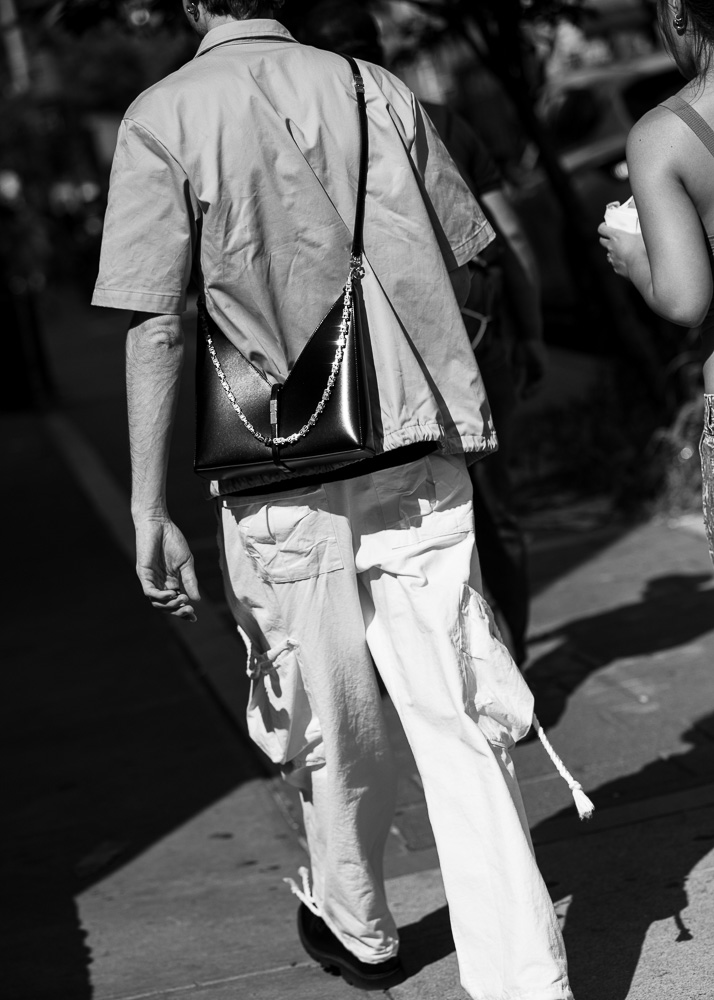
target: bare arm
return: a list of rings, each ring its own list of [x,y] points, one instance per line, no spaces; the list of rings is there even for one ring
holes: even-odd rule
[[[136,530],[137,550],[137,572],[145,594],[154,606],[188,620],[196,620],[193,605],[199,598],[191,553],[183,535],[169,517],[166,501],[166,481],[171,435],[177,402],[184,355],[184,342],[180,316],[137,313],[133,316],[127,336],[126,353],[127,394],[132,471],[132,493],[131,508]]]
[[[687,127],[666,109],[656,108],[641,119],[632,129],[627,143],[627,158],[631,182],[640,221],[642,236],[623,233],[605,226],[600,226],[601,242],[608,249],[616,272],[630,279],[652,310],[669,321],[684,326],[697,327],[706,315],[712,296],[712,275],[699,216],[681,176],[679,160],[682,155],[682,130]]]

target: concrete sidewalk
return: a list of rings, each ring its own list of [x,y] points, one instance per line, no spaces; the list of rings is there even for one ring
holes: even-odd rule
[[[245,687],[238,665],[241,651],[224,608],[213,548],[213,522],[190,473],[191,427],[190,384],[180,413],[171,475],[174,515],[191,539],[207,604],[196,629],[175,627],[145,607],[131,569],[121,365],[123,322],[70,302],[46,300],[52,355],[63,411],[49,420],[31,416],[2,418],[11,471],[3,483],[7,554],[13,586],[6,602],[5,696],[1,712],[8,821],[1,827],[4,899],[0,996],[13,1000],[168,998],[354,998],[356,993],[309,962],[294,936],[294,904],[281,880],[305,861],[297,804],[257,757],[236,724]],[[550,737],[599,806],[593,822],[579,824],[569,794],[537,742],[526,742],[515,754],[539,859],[565,927],[576,1000],[683,999],[714,996],[712,884],[714,874],[714,595],[706,548],[693,532],[658,523],[591,532],[579,528],[534,532],[534,574],[541,588],[534,603],[529,678]],[[461,1000],[439,873],[419,781],[396,716],[386,704],[401,771],[399,806],[388,850],[389,897],[400,925],[409,980],[390,994],[397,1000]]]
[[[141,601],[130,564],[60,460],[41,418],[2,418],[5,441],[11,441],[12,474],[3,481],[4,550],[13,578],[5,603],[4,658],[5,696],[2,700],[4,823],[0,826],[3,912],[0,996],[9,1000],[152,997],[188,994],[197,997],[347,996],[350,988],[327,977],[307,959],[294,934],[294,905],[282,878],[294,875],[306,856],[271,793],[271,781],[254,752],[209,697],[189,657],[166,623]]]

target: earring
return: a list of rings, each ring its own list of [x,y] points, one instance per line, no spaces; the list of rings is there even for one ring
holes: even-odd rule
[[[673,19],[672,24],[676,31],[679,36],[683,36],[686,32],[686,18],[682,13],[678,13]]]
[[[192,17],[195,22],[198,22],[200,14],[197,4],[193,2],[189,2],[186,6],[186,11],[188,15]]]

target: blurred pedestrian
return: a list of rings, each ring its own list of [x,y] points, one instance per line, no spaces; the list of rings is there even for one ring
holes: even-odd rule
[[[467,459],[482,457],[496,445],[479,373],[458,310],[468,291],[468,261],[486,247],[493,233],[434,131],[406,87],[376,67],[300,45],[271,15],[278,4],[244,0],[186,2],[187,18],[202,37],[196,59],[140,96],[123,119],[114,163],[95,304],[135,310],[127,340],[127,372],[138,576],[153,607],[193,621],[199,596],[189,545],[168,514],[165,491],[168,451],[183,353],[182,315],[191,267],[199,264],[208,320],[271,382],[275,397],[345,282],[359,201],[362,95],[366,97],[368,161],[361,282],[370,331],[367,378],[374,393],[375,457],[327,472],[246,471],[211,483],[219,514],[221,555],[229,602],[247,645],[252,685],[251,732],[300,788],[313,880],[305,870],[297,926],[307,954],[362,989],[385,989],[403,980],[397,929],[385,898],[382,857],[394,810],[396,778],[372,657],[399,712],[421,775],[445,885],[462,980],[472,998],[566,1000],[571,997],[560,930],[535,859],[508,748],[531,727],[532,695],[494,631],[490,612],[480,594]],[[228,413],[249,405],[234,395]],[[279,449],[273,430],[266,457]]]
[[[503,177],[487,148],[472,126],[446,106],[421,102],[466,183],[477,198],[498,238],[470,262],[471,288],[461,313],[479,366],[499,442],[498,451],[469,466],[474,492],[473,499],[477,545],[483,582],[517,664],[525,661],[529,603],[529,590],[526,542],[516,514],[511,475],[515,449],[515,420],[520,399],[529,397],[538,390],[547,371],[547,357],[543,342],[538,269],[531,246],[505,188]],[[384,65],[384,54],[375,17],[353,0],[324,0],[311,9],[304,26],[302,41]]]
[[[547,371],[547,357],[542,335],[538,269],[530,245],[506,191],[501,174],[482,140],[470,125],[446,107],[425,103],[424,107],[464,178],[481,205],[498,238],[471,262],[472,287],[461,313],[480,369],[499,442],[498,451],[469,467],[474,489],[475,526],[480,565],[487,593],[494,602],[517,664],[525,662],[529,605],[529,587],[526,542],[516,513],[511,471],[517,449],[516,420],[520,400],[532,396],[540,387]]]
[[[705,415],[700,448],[702,464],[704,517],[711,556],[714,560],[714,320],[712,268],[714,256],[714,49],[714,8],[708,0],[657,0],[658,15],[663,37],[687,83],[678,94],[649,111],[633,127],[627,141],[627,164],[639,222],[638,233],[603,224],[599,227],[601,242],[616,273],[631,280],[653,312],[674,324],[699,329],[702,347]]]

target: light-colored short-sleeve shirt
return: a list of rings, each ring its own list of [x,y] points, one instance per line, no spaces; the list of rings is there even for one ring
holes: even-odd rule
[[[142,94],[129,108],[121,124],[113,167],[94,304],[149,313],[182,314],[192,269],[199,260],[208,311],[234,345],[271,377],[283,381],[307,340],[340,293],[348,273],[360,149],[358,115],[352,73],[345,58],[300,44],[274,19],[255,19],[218,26],[203,38],[195,59]],[[383,450],[431,440],[448,452],[486,453],[497,447],[484,392],[448,274],[473,257],[493,238],[493,233],[429,121],[409,90],[388,72],[360,60],[368,112],[369,157],[364,232],[366,274],[363,287],[377,380]]]

